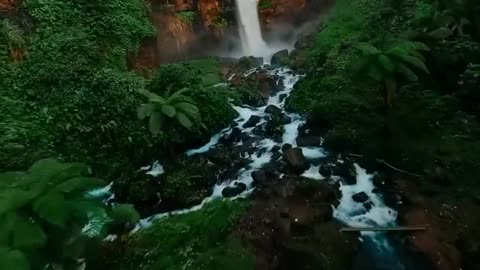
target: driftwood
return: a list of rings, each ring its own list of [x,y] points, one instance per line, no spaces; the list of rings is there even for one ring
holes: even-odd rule
[[[400,172],[413,176],[419,178],[422,176],[418,174],[416,174],[402,170],[393,166],[382,160],[376,160],[379,162],[391,168],[392,169],[397,171]]]
[[[428,229],[430,225],[419,225],[417,226],[411,226],[391,227],[343,227],[339,230],[342,232],[361,232],[366,231],[381,232],[385,231],[386,232],[390,231],[397,232],[407,232],[424,231]]]
[[[376,160],[376,161],[387,166],[392,169],[397,171],[403,173],[419,178],[421,178],[421,175],[409,172],[398,168],[388,163],[383,160],[379,159]],[[363,158],[364,157],[363,155],[350,153],[351,154],[347,154],[347,155],[355,157],[359,157]]]

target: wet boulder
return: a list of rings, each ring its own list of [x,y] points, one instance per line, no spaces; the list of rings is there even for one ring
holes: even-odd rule
[[[247,56],[240,58],[238,62],[238,67],[242,70],[248,70],[259,66],[263,64],[263,58],[259,57],[254,57],[252,56],[246,57]]]
[[[261,72],[256,76],[256,80],[257,88],[260,94],[263,98],[269,98],[273,93],[276,89],[276,79],[271,75],[265,72]]]
[[[302,173],[309,168],[309,164],[307,160],[303,154],[302,149],[297,147],[298,148],[294,148],[286,149],[283,153],[284,158],[287,162],[289,166],[294,172],[298,173]]]
[[[268,105],[265,109],[265,113],[274,114],[276,115],[281,113],[282,111],[281,109],[276,106],[272,104]]]
[[[352,194],[352,199],[356,202],[360,203],[364,203],[368,201],[369,200],[369,196],[364,192],[361,192],[357,193],[353,195]]]
[[[237,127],[236,127],[232,129],[231,133],[230,133],[223,135],[220,141],[225,144],[228,143],[233,143],[239,141],[241,138],[242,133],[240,129]]]
[[[332,171],[330,167],[327,165],[320,165],[319,172],[321,175],[328,178],[329,177],[332,175]]]
[[[299,147],[316,146],[320,146],[321,140],[321,138],[317,136],[298,136],[296,140],[297,144]]]
[[[284,66],[289,64],[289,51],[286,49],[285,49],[275,53],[272,57],[271,61],[271,65],[274,66],[278,67],[279,66]]]
[[[256,186],[260,186],[266,183],[267,181],[267,174],[265,170],[261,169],[253,172],[252,172],[251,176],[252,176],[254,183]]]
[[[233,197],[238,195],[245,191],[247,188],[245,184],[243,183],[238,183],[238,182],[233,185],[234,186],[229,186],[227,187],[222,190],[222,195],[227,198]]]
[[[256,126],[261,120],[261,117],[256,115],[252,115],[243,126],[244,128],[248,128]]]

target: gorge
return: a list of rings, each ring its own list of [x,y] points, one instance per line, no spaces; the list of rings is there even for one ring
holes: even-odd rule
[[[27,270],[182,270],[287,270],[291,269],[360,270],[479,270],[480,240],[480,181],[480,114],[478,90],[480,83],[480,4],[474,1],[412,0],[73,0],[0,0],[0,269]]]

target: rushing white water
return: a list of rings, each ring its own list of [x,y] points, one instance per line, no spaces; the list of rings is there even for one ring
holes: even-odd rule
[[[256,127],[264,125],[267,121],[269,114],[264,111],[268,105],[276,105],[282,113],[289,117],[291,122],[283,127],[282,142],[276,142],[269,138],[259,137],[255,144],[255,151],[251,154],[245,153],[242,157],[251,160],[249,164],[238,171],[234,179],[219,179],[218,183],[213,187],[211,196],[203,200],[200,204],[190,208],[157,215],[144,219],[139,223],[134,231],[148,226],[155,220],[171,215],[182,214],[199,210],[207,203],[214,199],[223,197],[222,190],[228,187],[234,187],[241,183],[245,185],[246,190],[232,199],[248,196],[254,189],[252,173],[257,170],[262,168],[271,161],[273,154],[272,150],[274,146],[282,147],[285,143],[296,147],[299,134],[299,127],[306,122],[301,115],[285,112],[285,99],[293,90],[295,84],[302,76],[286,68],[280,68],[269,71],[270,75],[278,75],[282,81],[283,89],[268,99],[267,105],[259,107],[239,106],[232,105],[233,109],[238,113],[238,117],[234,120],[241,131],[253,138],[257,136],[252,132]],[[364,227],[371,226],[394,226],[397,214],[394,210],[386,207],[381,196],[373,192],[374,186],[371,180],[373,176],[367,174],[364,169],[355,164],[357,176],[356,184],[352,185],[344,184],[341,177],[335,176],[329,177],[333,180],[341,182],[340,190],[342,194],[339,205],[334,209],[334,217],[347,225]],[[198,148],[187,151],[186,155],[193,155],[205,153],[219,144],[221,137],[232,132],[233,127],[227,127],[217,134],[215,134],[207,144]],[[319,146],[301,147],[303,153],[307,160],[314,160],[328,155],[319,144]],[[311,166],[301,176],[320,182],[326,178],[319,173],[320,166]],[[389,249],[388,243],[382,235],[377,233],[362,234],[383,249]],[[368,210],[366,205],[353,200],[352,196],[363,191],[368,197]],[[258,116],[262,119],[253,127],[246,128],[242,126],[253,116]],[[231,147],[242,145],[244,143],[240,142]],[[343,160],[338,160],[337,163],[343,163]]]
[[[236,0],[237,14],[237,21],[240,35],[242,43],[243,55],[263,56],[269,53],[270,50],[267,45],[263,39],[259,19],[257,5],[257,0]]]

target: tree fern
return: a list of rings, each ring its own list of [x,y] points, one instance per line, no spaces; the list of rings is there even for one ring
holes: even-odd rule
[[[430,50],[424,43],[401,40],[396,42],[390,47],[383,50],[377,48],[371,44],[365,43],[358,44],[355,48],[360,52],[361,56],[357,63],[353,67],[355,72],[361,74],[366,74],[371,79],[377,82],[382,83],[384,91],[384,97],[385,105],[390,107],[391,105],[393,94],[397,87],[396,77],[401,76],[410,81],[417,81],[418,77],[412,69],[413,68],[428,74],[429,72],[424,62],[425,59],[421,52]]]
[[[145,90],[140,91],[144,96],[148,98],[149,102],[140,106],[137,111],[137,115],[141,121],[149,117],[149,131],[155,134],[159,132],[168,119],[174,119],[184,127],[191,130],[196,124],[201,125],[201,120],[200,111],[192,99],[184,94],[189,89],[182,89],[165,98]]]

